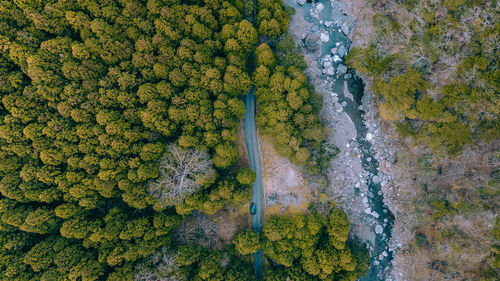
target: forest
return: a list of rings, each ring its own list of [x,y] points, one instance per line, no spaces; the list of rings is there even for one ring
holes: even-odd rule
[[[498,9],[498,1],[430,0],[411,0],[403,1],[366,1],[365,13],[370,14],[371,34],[364,36],[348,54],[346,62],[368,81],[375,94],[380,116],[387,131],[400,137],[395,146],[399,147],[394,165],[402,179],[399,183],[401,190],[395,203],[401,211],[396,226],[406,244],[395,262],[397,269],[410,279],[421,280],[498,280],[500,264],[498,227],[500,160],[498,141],[500,136],[500,112],[498,42],[500,31]]]
[[[198,0],[187,1],[137,0],[53,0],[49,1],[17,0],[0,2],[0,280],[254,280],[253,266],[247,254],[261,246],[271,263],[266,268],[266,280],[306,280],[355,280],[358,273],[367,271],[367,252],[362,246],[347,246],[348,221],[344,213],[337,208],[328,215],[312,214],[294,217],[273,217],[266,223],[262,237],[248,231],[238,234],[233,243],[216,248],[194,242],[181,244],[176,236],[186,220],[198,214],[214,214],[229,205],[240,206],[248,204],[255,175],[248,167],[236,164],[241,154],[234,141],[245,110],[242,98],[255,84],[259,108],[257,123],[264,133],[273,135],[277,151],[316,174],[333,155],[324,146],[325,133],[317,115],[322,101],[307,84],[300,55],[276,53],[264,42],[278,42],[278,49],[287,50],[294,41],[282,34],[287,30],[290,11],[283,9],[279,0],[244,1]],[[249,73],[249,62],[254,60],[257,68],[253,74]]]

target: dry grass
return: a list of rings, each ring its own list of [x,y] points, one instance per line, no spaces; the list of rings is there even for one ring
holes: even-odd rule
[[[391,171],[398,179],[400,197],[391,202],[398,211],[394,232],[402,247],[394,260],[394,269],[410,280],[479,280],[492,263],[491,256],[491,248],[495,242],[492,236],[492,230],[499,207],[500,197],[499,186],[491,183],[497,179],[500,166],[499,141],[468,148],[456,158],[440,158],[433,156],[426,148],[401,140],[398,153],[398,161]],[[433,205],[434,201],[446,202],[449,207],[443,216],[433,217],[439,210]],[[422,159],[427,159],[428,167],[422,164]],[[417,234],[422,238],[418,241]],[[489,193],[485,194],[485,187]]]

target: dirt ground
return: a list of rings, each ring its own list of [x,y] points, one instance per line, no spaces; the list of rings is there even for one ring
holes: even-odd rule
[[[264,217],[274,214],[286,215],[290,215],[307,211],[308,206],[311,201],[311,191],[306,179],[305,179],[300,167],[290,162],[288,158],[280,157],[274,149],[271,137],[258,134],[259,146],[259,150],[261,162],[263,179],[264,194],[265,212]]]

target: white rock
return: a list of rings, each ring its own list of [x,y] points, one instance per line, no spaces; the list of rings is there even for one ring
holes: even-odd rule
[[[324,24],[326,27],[330,27],[333,23],[330,21],[325,21]]]
[[[337,70],[340,74],[344,74],[346,73],[348,69],[345,65],[341,64],[339,66],[338,64]]]
[[[306,0],[296,0],[296,2],[297,4],[302,6],[303,5],[306,3]]]
[[[373,211],[372,210],[371,215],[375,217],[375,218],[379,218],[379,214],[377,212]]]
[[[317,11],[319,12],[323,10],[324,9],[324,5],[322,3],[318,3],[316,6]]]
[[[339,61],[343,61],[342,60],[338,55],[334,55],[333,57],[333,61],[335,62]]]
[[[338,48],[338,52],[339,56],[343,57],[344,56],[346,55],[346,49],[343,45]]]
[[[380,225],[376,225],[375,229],[375,233],[378,234],[382,234],[383,232],[383,227]]]
[[[344,101],[340,104],[344,107],[348,106],[347,105],[347,103],[348,102]]]
[[[332,66],[332,62],[330,61],[326,61],[323,63],[323,67],[326,68],[328,68]]]
[[[349,27],[347,23],[345,22],[344,22],[341,27],[341,31],[347,36],[349,35]]]
[[[384,256],[380,254],[378,257],[378,258],[380,261],[384,259]]]
[[[388,255],[388,253],[384,250],[382,253],[383,256],[387,257]]]
[[[369,156],[366,160],[369,162],[372,160],[371,156],[370,158]]]
[[[326,32],[322,32],[320,35],[320,40],[325,43],[328,42],[329,42],[329,34]]]
[[[332,102],[335,103],[339,102],[338,101],[338,97],[337,96],[333,96],[332,98]]]
[[[375,263],[373,264],[377,266],[381,263],[380,262],[376,260],[377,261],[372,262]],[[402,276],[402,275],[401,274],[401,276]]]
[[[372,140],[373,139],[373,135],[371,133],[367,133],[366,138],[368,141]]]
[[[350,144],[348,143],[347,142],[345,146],[348,148],[350,147]]]
[[[335,103],[336,112],[340,113],[341,112],[343,111],[343,107],[338,103]]]
[[[336,42],[335,45],[338,47],[341,43],[340,42]]]
[[[371,209],[369,208],[367,208],[363,211],[367,214],[371,214]]]
[[[331,75],[333,75],[335,72],[333,67],[331,66],[326,69],[326,74]]]
[[[333,55],[337,54],[338,48],[333,48],[332,47],[331,52]]]
[[[368,198],[367,197],[363,197],[362,200],[362,201],[365,205],[368,201]]]

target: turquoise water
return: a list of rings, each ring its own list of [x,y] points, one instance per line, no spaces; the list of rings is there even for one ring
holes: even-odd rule
[[[378,163],[373,156],[374,152],[371,143],[365,139],[367,129],[363,122],[363,112],[358,110],[364,91],[364,85],[361,79],[355,76],[353,71],[349,69],[348,73],[352,75],[350,79],[345,79],[341,76],[334,80],[331,91],[339,94],[339,103],[346,101],[347,105],[344,109],[354,123],[357,131],[357,140],[360,145],[362,153],[361,157],[363,169],[371,174],[366,180],[369,190],[373,195],[368,202],[372,211],[376,211],[380,216],[376,219],[376,224],[383,226],[383,230],[381,234],[376,234],[375,244],[371,245],[373,249],[371,252],[371,265],[369,273],[359,280],[387,280],[387,277],[391,270],[392,252],[388,250],[388,243],[391,237],[393,224],[393,216],[383,202],[383,195],[378,195],[381,188],[380,184],[373,181],[373,176],[377,176],[377,172]],[[315,53],[317,57],[316,61],[321,70],[321,58],[327,55],[332,55],[331,49],[337,47],[336,43],[339,42],[349,50],[350,45],[350,41],[348,37],[340,31],[340,27],[335,24],[329,27],[325,26],[324,22],[339,19],[340,25],[347,19],[339,9],[333,10],[330,1],[319,1],[311,3],[306,3],[302,6],[296,4],[294,0],[287,0],[286,3],[295,9],[303,11],[304,19],[314,24],[312,29],[307,31],[319,35],[327,31],[329,35],[329,41],[321,44],[320,50],[320,54]],[[321,2],[324,6],[322,11],[317,13],[318,17],[310,16],[310,10],[312,5],[316,5]],[[354,101],[343,96],[343,88],[344,80],[347,81],[349,90],[354,95]],[[383,256],[383,260],[379,260],[379,256],[385,251],[387,256]],[[344,61],[333,63],[334,68]],[[371,157],[371,161],[366,160]],[[355,191],[359,194],[359,190]]]

